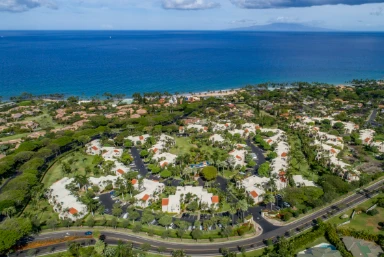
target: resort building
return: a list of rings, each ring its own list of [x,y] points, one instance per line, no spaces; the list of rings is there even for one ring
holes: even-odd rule
[[[143,179],[141,184],[138,180],[134,179],[132,183],[135,189],[139,191],[140,193],[134,196],[137,201],[135,202],[136,206],[141,206],[139,207],[145,208],[152,204],[150,203],[159,199],[159,195],[161,194],[165,187],[165,185],[164,184],[154,180]]]
[[[140,143],[138,144],[143,144],[147,141],[145,140],[151,136],[147,134],[143,134],[145,135],[137,136],[129,136],[124,139],[127,139],[132,141],[134,145],[137,145],[139,141]]]
[[[219,197],[207,192],[207,190],[200,186],[195,187],[191,186],[185,186],[181,187],[177,187],[175,195],[171,195],[167,198],[162,198],[162,211],[170,213],[181,213],[181,208],[180,204],[184,201],[186,195],[191,194],[198,202],[200,206],[206,205],[204,209],[208,209],[212,207],[217,208],[219,201]]]
[[[369,257],[376,257],[381,256],[384,252],[380,247],[380,246],[372,242],[354,238],[352,237],[343,237],[342,240],[347,250],[352,253],[353,256],[356,257],[364,256]]]
[[[263,197],[265,193],[265,188],[270,179],[265,177],[261,177],[254,175],[253,175],[241,181],[237,181],[237,187],[240,188],[244,188],[248,195],[253,199],[255,204],[259,203],[263,201]]]
[[[78,200],[76,196],[71,193],[66,187],[68,185],[72,183],[75,179],[66,177],[54,183],[49,189],[47,193],[48,202],[53,206],[53,210],[58,213],[60,218],[63,219],[67,218],[74,221],[83,218],[87,213],[87,209],[85,205]]]

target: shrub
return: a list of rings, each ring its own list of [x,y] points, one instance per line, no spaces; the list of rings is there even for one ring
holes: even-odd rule
[[[371,216],[374,216],[378,214],[379,213],[377,209],[373,209],[367,212],[367,214]]]
[[[167,170],[163,170],[160,174],[161,177],[163,178],[167,178],[171,176],[172,175],[171,171]]]
[[[207,180],[210,181],[216,178],[218,174],[217,168],[216,168],[212,166],[207,166],[203,168],[201,174],[202,172],[203,177]]]

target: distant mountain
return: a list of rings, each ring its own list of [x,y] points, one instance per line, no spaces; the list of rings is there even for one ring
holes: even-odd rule
[[[321,32],[332,31],[334,30],[324,28],[309,26],[298,23],[271,23],[273,24],[262,25],[258,25],[247,27],[237,28],[231,29],[229,30],[236,31],[269,31],[274,32],[272,31],[281,32]]]

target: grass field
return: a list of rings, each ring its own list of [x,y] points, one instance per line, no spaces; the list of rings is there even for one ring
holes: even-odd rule
[[[40,115],[35,117],[28,117],[24,120],[30,121],[34,121],[38,123],[42,129],[45,129],[49,127],[58,128],[62,127],[62,125],[60,125],[55,121],[53,119],[49,114],[47,109],[43,109],[43,114]]]
[[[358,230],[364,230],[372,233],[376,233],[384,235],[384,231],[380,231],[378,228],[378,222],[384,221],[384,208],[377,207],[376,209],[379,211],[379,215],[371,216],[363,212],[360,214],[356,214],[349,224],[343,225],[344,226]],[[339,219],[344,214],[352,215],[353,209],[351,209],[329,220],[330,223],[341,224],[349,219]],[[363,203],[354,209],[361,208],[367,209],[373,205],[375,200],[379,197],[384,197],[384,193],[379,195]]]
[[[87,155],[84,153],[80,151],[76,151],[65,156],[59,161],[56,162],[47,172],[43,180],[44,186],[48,187],[58,180],[64,177],[64,175],[62,171],[62,162],[67,162],[71,160],[72,159],[73,160],[73,164],[71,165],[73,173],[69,175],[65,175],[71,177],[77,175],[85,175],[85,167],[90,166],[88,167],[93,167],[92,162],[94,158],[94,156]],[[93,175],[91,174],[86,174],[89,175]]]
[[[19,139],[23,137],[25,137],[29,135],[29,133],[20,133],[22,134],[17,134],[5,137],[0,138],[0,141],[4,141],[3,142],[5,141]]]
[[[186,137],[176,137],[175,139],[177,148],[176,146],[170,149],[170,153],[179,155],[181,154],[183,155],[190,152],[190,149],[193,147],[197,147],[190,143],[190,139]]]

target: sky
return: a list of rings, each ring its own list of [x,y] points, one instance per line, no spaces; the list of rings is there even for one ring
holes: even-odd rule
[[[295,23],[338,30],[359,31],[384,31],[384,0],[0,0],[0,30],[217,30],[275,23]]]

